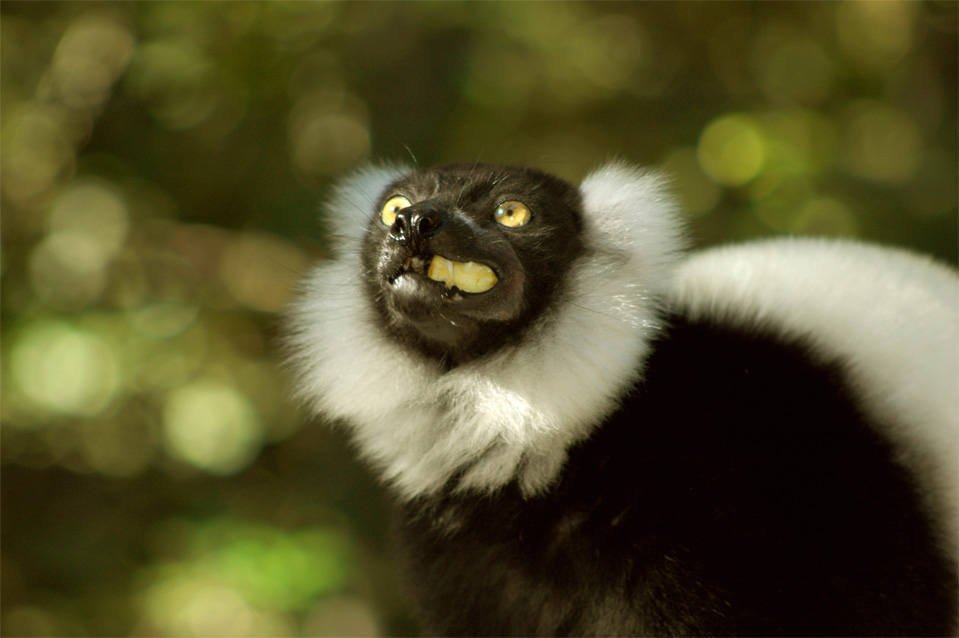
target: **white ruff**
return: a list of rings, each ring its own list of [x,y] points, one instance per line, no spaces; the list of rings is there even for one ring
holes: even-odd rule
[[[358,239],[362,238],[376,200],[385,186],[406,171],[391,168],[366,170],[349,178],[337,191],[329,211],[339,233],[348,235],[337,260],[317,267],[307,282],[308,289],[294,310],[293,360],[299,372],[299,394],[325,416],[346,420],[361,451],[403,495],[410,498],[436,491],[458,476],[457,489],[492,490],[516,478],[527,495],[543,490],[559,475],[569,445],[587,436],[617,405],[620,397],[636,381],[659,323],[660,302],[669,286],[681,245],[678,220],[660,178],[612,163],[591,174],[583,183],[586,256],[571,265],[563,297],[530,331],[519,350],[511,347],[446,372],[425,357],[407,351],[385,338],[363,289]]]

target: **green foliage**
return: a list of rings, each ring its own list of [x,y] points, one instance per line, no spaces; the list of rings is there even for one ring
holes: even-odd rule
[[[955,264],[957,257],[957,5],[953,2],[708,3],[504,2],[6,2],[0,4],[0,134],[2,374],[2,630],[4,635],[352,635],[414,632],[390,564],[379,493],[339,436],[312,423],[294,407],[279,354],[279,315],[311,262],[324,257],[333,229],[318,217],[319,203],[334,177],[372,159],[425,164],[471,160],[532,164],[576,181],[610,156],[665,168],[690,215],[690,227],[700,245],[784,232],[856,237],[913,247]]]

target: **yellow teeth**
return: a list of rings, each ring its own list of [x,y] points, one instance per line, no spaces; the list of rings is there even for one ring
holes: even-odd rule
[[[459,290],[469,293],[481,293],[490,289],[497,283],[497,278],[492,269],[483,264],[475,262],[460,262],[449,260],[439,255],[435,255],[431,262],[428,273],[428,278],[442,282],[449,288],[456,286]]]

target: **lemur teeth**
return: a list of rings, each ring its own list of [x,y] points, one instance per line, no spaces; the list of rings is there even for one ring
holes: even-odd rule
[[[480,293],[491,289],[497,282],[497,277],[490,267],[477,262],[460,262],[447,259],[439,255],[433,257],[427,276],[432,280],[443,282],[447,288],[457,287],[461,291],[469,293]]]

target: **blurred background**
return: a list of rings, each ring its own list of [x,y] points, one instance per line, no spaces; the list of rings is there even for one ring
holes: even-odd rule
[[[925,251],[950,264],[957,262],[957,3],[953,2],[679,3],[24,2],[6,0],[0,5],[2,250],[2,478],[2,634],[6,636],[235,636],[408,635],[417,633],[391,562],[385,499],[344,438],[294,405],[279,353],[282,311],[310,263],[327,257],[328,234],[319,205],[335,177],[372,159],[433,163],[480,160],[534,165],[575,181],[609,157],[666,168],[689,215],[696,245],[790,233],[866,238]]]

